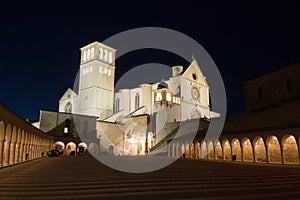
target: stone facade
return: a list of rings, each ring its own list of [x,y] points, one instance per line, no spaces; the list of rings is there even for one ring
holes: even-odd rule
[[[251,112],[255,111],[264,110],[284,104],[288,101],[291,101],[300,97],[300,81],[299,77],[300,71],[300,62],[292,64],[274,70],[270,72],[262,74],[244,81],[243,83],[244,85],[246,108],[247,112]]]
[[[52,147],[54,141],[54,137],[46,134],[23,119],[15,113],[2,104],[0,102],[0,167],[14,164],[22,162],[33,159],[39,158],[45,155],[48,150]]]
[[[174,157],[180,157],[183,153],[185,158],[199,158],[203,159],[237,161],[261,163],[282,164],[289,164],[298,165],[299,161],[300,113],[299,115],[300,105],[299,80],[297,76],[299,72],[300,63],[296,63],[272,71],[244,81],[244,87],[245,91],[247,112],[239,115],[227,117],[223,131],[219,139],[215,141],[204,139],[204,135],[198,134],[193,143],[186,143],[181,141],[180,143],[169,142],[168,148],[169,156]],[[262,90],[262,94],[258,89],[260,86]]]
[[[105,153],[123,155],[143,155],[148,153],[151,147],[158,143],[168,135],[169,128],[166,128],[166,124],[174,123],[191,119],[210,118],[219,117],[218,113],[211,111],[209,103],[209,87],[197,61],[194,59],[184,72],[182,66],[176,66],[172,67],[172,72],[169,79],[156,83],[144,83],[135,88],[124,88],[114,93],[115,57],[115,50],[112,48],[98,42],[95,42],[81,48],[81,60],[78,80],[79,84],[78,91],[74,91],[69,88],[61,98],[59,102],[59,112],[71,113],[75,115],[84,115],[97,117],[96,134],[96,138],[101,138],[102,143],[99,147],[101,153]],[[49,111],[48,116],[52,115],[53,120],[47,120],[41,117],[40,126],[44,131],[50,131],[47,127],[51,127],[61,121],[55,119],[55,114]],[[147,125],[151,120],[151,126]],[[58,117],[63,114],[57,114]],[[123,137],[123,143],[120,142]]]

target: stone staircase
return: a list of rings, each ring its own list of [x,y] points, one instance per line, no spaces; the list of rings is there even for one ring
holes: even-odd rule
[[[6,200],[13,199],[35,199],[39,200],[50,199],[127,199],[228,199],[232,200],[253,199],[299,199],[300,193],[300,168],[288,166],[276,166],[213,161],[215,162],[196,160],[185,160],[181,159],[161,170],[149,173],[135,174],[121,172],[108,168],[90,156],[82,157],[68,157],[44,158],[5,168],[0,169],[0,199]]]

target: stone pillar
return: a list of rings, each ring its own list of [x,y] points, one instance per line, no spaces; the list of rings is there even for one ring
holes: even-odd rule
[[[283,144],[281,142],[279,142],[280,150],[281,151],[281,164],[285,164],[285,162],[284,162],[284,149],[283,149]],[[281,140],[280,140],[281,141]]]
[[[28,152],[28,144],[24,144],[24,148],[23,157],[23,161],[26,161],[26,155]]]
[[[31,160],[32,158],[32,144],[28,144],[27,146],[28,150],[27,149],[28,156],[28,160]]]
[[[21,143],[20,146],[19,158],[19,162],[23,162],[24,160],[24,143]]]
[[[16,163],[20,162],[19,156],[20,152],[20,144],[18,143],[16,143],[15,148],[14,163]]]
[[[14,164],[15,149],[16,143],[17,142],[11,142],[10,146],[9,157],[9,163],[10,165]]]
[[[252,140],[250,145],[252,146],[253,162],[256,163],[256,158],[255,151],[254,146],[255,148],[255,143],[254,145]]]
[[[3,166],[3,152],[4,144],[4,140],[1,140],[0,143],[0,166]]]
[[[4,141],[3,156],[3,166],[7,166],[9,164],[9,160],[10,146],[10,141]]]

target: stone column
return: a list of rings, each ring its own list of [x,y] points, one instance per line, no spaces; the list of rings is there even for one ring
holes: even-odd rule
[[[23,162],[24,161],[23,157],[24,159],[24,143],[21,143],[20,146],[19,158],[19,162]]]
[[[9,157],[9,163],[10,165],[14,164],[15,149],[16,143],[17,142],[11,142],[10,146]]]
[[[19,156],[20,152],[20,143],[16,143],[15,148],[14,163],[16,163],[20,162]]]
[[[23,161],[26,161],[26,155],[28,152],[28,144],[24,144],[24,148],[23,157]]]
[[[4,141],[3,156],[3,166],[7,166],[9,164],[9,160],[10,146],[10,141]]]
[[[3,166],[3,152],[4,144],[4,140],[1,140],[0,143],[0,166]]]

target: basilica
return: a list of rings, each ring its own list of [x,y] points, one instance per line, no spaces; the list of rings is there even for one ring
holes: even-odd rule
[[[173,66],[169,79],[154,83],[147,83],[141,84],[135,88],[124,88],[118,91],[114,90],[114,82],[115,70],[119,70],[115,63],[115,58],[116,50],[99,42],[95,42],[81,48],[81,54],[79,74],[79,84],[77,90],[69,88],[63,95],[59,101],[59,112],[41,111],[39,126],[45,132],[52,130],[67,119],[73,121],[74,127],[81,139],[90,138],[88,141],[93,143],[99,147],[98,150],[89,150],[98,154],[99,152],[117,155],[143,155],[148,153],[150,149],[161,141],[165,139],[168,134],[178,127],[178,122],[202,118],[209,119],[214,117],[218,117],[218,113],[211,111],[209,103],[209,88],[205,76],[201,71],[199,65],[194,59],[184,72],[183,66]],[[61,120],[51,124],[57,117]],[[91,140],[91,134],[95,138],[95,142]]]

